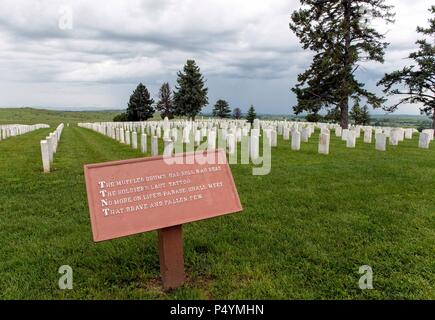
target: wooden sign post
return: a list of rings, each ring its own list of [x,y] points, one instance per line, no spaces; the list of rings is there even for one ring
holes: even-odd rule
[[[182,225],[179,225],[158,230],[159,251],[160,265],[160,270],[164,289],[167,290],[176,288],[183,284],[185,279],[184,266],[183,246],[182,231]]]
[[[161,156],[85,165],[84,169],[93,236],[95,242],[103,241],[158,229],[160,268],[164,290],[173,289],[183,284],[185,278],[183,253],[182,224],[220,216],[240,211],[242,208],[224,150],[214,150],[197,153],[187,153],[174,155],[169,160]]]

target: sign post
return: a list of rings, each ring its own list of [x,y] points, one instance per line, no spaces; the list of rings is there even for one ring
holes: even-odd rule
[[[160,265],[160,270],[164,289],[168,290],[176,288],[183,284],[185,279],[182,232],[182,225],[174,226],[158,230],[159,251]]]
[[[160,156],[86,165],[84,167],[93,238],[97,242],[150,231],[158,230],[160,269],[164,289],[168,290],[176,288],[183,284],[185,279],[184,266],[182,226],[184,224],[241,211],[242,208],[224,150],[216,150],[177,154],[170,157],[170,162],[166,157]]]

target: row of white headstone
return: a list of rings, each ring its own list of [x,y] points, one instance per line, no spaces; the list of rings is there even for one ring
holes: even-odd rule
[[[338,125],[334,124],[279,121],[261,121],[256,119],[252,125],[244,120],[231,120],[209,119],[197,121],[185,120],[177,120],[169,121],[166,117],[164,121],[128,122],[79,123],[79,126],[85,127],[109,136],[123,143],[131,144],[133,148],[137,148],[137,135],[141,133],[141,150],[146,153],[146,138],[147,134],[151,135],[152,155],[157,155],[158,139],[162,138],[166,146],[173,148],[173,143],[178,141],[180,135],[182,143],[189,143],[193,137],[195,146],[200,144],[203,138],[207,138],[209,150],[215,148],[218,133],[223,137],[229,154],[234,154],[237,148],[237,143],[242,141],[242,137],[249,137],[248,149],[255,159],[259,149],[259,139],[261,131],[265,136],[266,140],[271,147],[277,147],[277,136],[282,135],[284,140],[291,140],[291,150],[300,150],[301,142],[307,142],[316,129],[320,129],[319,146],[318,151],[322,154],[329,154],[330,131],[334,129],[336,137],[341,137],[348,148],[356,148],[356,139],[361,137],[362,131],[364,136],[363,143],[372,143],[373,132],[376,140],[375,146],[376,150],[386,151],[386,140],[389,139],[390,145],[396,145],[405,139],[410,139],[417,130],[410,128],[398,128],[363,126],[351,126],[347,129],[343,129]],[[433,130],[424,130],[420,135],[419,148],[429,148],[429,144],[433,137]]]
[[[52,163],[53,163],[54,155],[57,151],[58,143],[59,143],[64,126],[63,122],[57,127],[55,131],[50,133],[45,139],[40,141],[42,159],[43,167],[43,171],[47,173],[50,172],[50,168]]]
[[[142,152],[146,152],[147,148],[146,143],[147,133],[151,134],[151,155],[158,155],[158,138],[163,139],[164,145],[163,155],[171,155],[174,149],[174,143],[178,143],[189,144],[193,140],[195,147],[199,146],[204,139],[207,141],[207,150],[214,150],[217,146],[226,148],[229,155],[235,155],[237,151],[237,144],[243,141],[242,146],[246,152],[247,156],[253,160],[257,160],[260,156],[260,143],[261,131],[264,136],[264,143],[271,147],[276,147],[278,134],[276,129],[272,127],[266,126],[263,129],[259,121],[255,121],[251,129],[251,124],[245,121],[203,121],[199,122],[183,121],[175,121],[169,122],[166,118],[164,122],[132,123],[79,123],[78,126],[90,129],[110,137],[124,144],[131,145],[133,149],[137,149],[138,143],[137,141],[138,137],[136,130],[141,131],[141,146]],[[310,137],[315,128],[304,128],[303,131],[309,130]],[[308,141],[308,137],[303,141]]]
[[[192,149],[199,146],[204,141],[206,141],[206,150],[213,150],[222,147],[226,148],[230,155],[235,154],[237,150],[237,143],[241,142],[243,138],[248,149],[247,151],[253,160],[259,158],[260,143],[260,129],[250,129],[250,125],[246,125],[242,127],[230,126],[223,126],[220,128],[208,124],[184,122],[171,123],[167,122],[162,127],[149,124],[130,123],[131,126],[120,125],[117,123],[79,123],[78,126],[90,129],[112,138],[124,144],[130,145],[134,149],[138,148],[138,134],[136,130],[141,131],[140,146],[143,153],[147,153],[147,133],[151,134],[151,155],[154,156],[158,155],[158,140],[162,139],[164,144],[163,155],[167,156],[173,154],[175,144],[191,145]],[[264,132],[273,146],[277,146],[277,138],[276,133],[265,129]]]
[[[135,125],[134,130],[128,130],[134,128],[126,127],[126,128],[113,125],[109,125],[106,123],[78,123],[79,127],[90,129],[94,131],[109,137],[123,144],[130,145],[133,149],[137,149],[140,147],[141,153],[147,153],[148,149],[147,142],[147,135],[142,129],[142,133],[139,133],[135,130],[138,128]],[[158,137],[154,135],[151,138],[151,154],[154,156],[158,155]],[[141,135],[139,140],[139,134]]]
[[[284,140],[290,140],[291,135],[291,150],[300,150],[301,141],[306,143],[316,128],[320,129],[318,152],[322,154],[329,154],[330,131],[334,129],[336,137],[341,137],[342,140],[346,142],[346,147],[351,148],[355,148],[356,144],[356,139],[361,137],[362,131],[364,136],[363,139],[364,143],[372,143],[373,132],[374,130],[376,143],[375,144],[376,150],[382,151],[386,151],[386,142],[388,137],[390,145],[397,146],[399,142],[404,141],[404,139],[412,139],[414,133],[419,132],[415,129],[411,128],[393,128],[383,127],[361,126],[350,126],[349,129],[343,129],[338,125],[319,123],[303,123],[279,122],[277,127],[276,122],[262,121],[262,128],[267,127],[273,132],[276,130],[278,134],[282,134]],[[429,148],[430,141],[433,140],[434,132],[432,129],[422,130],[420,134],[418,147],[423,148]]]
[[[410,129],[394,128],[389,131],[385,131],[379,128],[375,130],[375,149],[381,151],[386,151],[387,139],[388,137],[390,145],[397,146],[400,141],[404,141],[404,139],[411,139],[415,129]],[[341,138],[346,144],[346,148],[355,148],[356,144],[356,139],[361,136],[360,130],[355,130],[355,128],[347,129],[341,129],[341,127],[336,127],[335,132],[336,136]],[[301,133],[295,129],[292,130],[292,150],[300,150],[300,141],[307,142],[312,130],[303,127]],[[322,154],[329,154],[330,130],[322,126],[319,138],[318,152]],[[419,142],[419,148],[429,148],[430,141],[433,139],[433,132],[428,130],[420,133]],[[372,143],[373,129],[367,126],[364,130],[363,142],[368,144]]]
[[[45,124],[24,125],[20,124],[13,124],[9,125],[0,125],[0,141],[12,137],[24,134],[40,129],[45,128],[49,128],[49,125]]]
[[[326,136],[329,135],[331,130],[335,130],[335,135],[345,141],[348,148],[355,148],[357,138],[360,138],[362,131],[364,135],[364,143],[372,143],[373,132],[376,140],[375,147],[377,150],[386,151],[386,140],[389,139],[390,145],[396,145],[405,139],[412,139],[414,133],[419,132],[413,128],[396,128],[368,126],[356,126],[352,125],[347,129],[343,129],[337,124],[314,123],[298,122],[276,121],[261,121],[261,127],[268,127],[283,135],[283,140],[289,140],[291,135],[292,143],[292,150],[300,150],[300,142],[307,142],[316,128],[320,129],[321,133],[319,139],[319,153],[327,154],[329,151],[329,144],[330,138]],[[434,129],[425,129],[420,134],[418,146],[421,148],[429,148],[430,141],[434,138]]]

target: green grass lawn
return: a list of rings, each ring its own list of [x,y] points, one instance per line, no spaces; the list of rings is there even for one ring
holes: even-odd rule
[[[344,142],[331,135],[330,156],[317,155],[318,131],[298,152],[290,151],[290,143],[279,138],[277,147],[272,150],[272,172],[266,176],[251,176],[251,165],[232,165],[232,170],[244,209],[241,213],[190,224],[184,226],[185,262],[188,279],[186,285],[170,293],[164,293],[160,286],[156,231],[96,244],[92,241],[82,164],[143,156],[139,152],[99,134],[73,125],[74,119],[66,118],[72,125],[65,128],[54,162],[54,170],[49,174],[42,174],[39,141],[52,129],[44,129],[0,142],[0,299],[199,299],[435,299],[435,142],[429,150],[417,149],[417,137],[381,152],[358,139],[356,149],[347,149]],[[74,289],[65,291],[58,289],[58,267],[69,264],[74,270]],[[373,290],[359,290],[360,265],[369,265],[374,269]]]

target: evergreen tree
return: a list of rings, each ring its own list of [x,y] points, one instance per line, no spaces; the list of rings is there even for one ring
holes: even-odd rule
[[[156,109],[159,111],[162,118],[168,117],[168,119],[173,119],[175,110],[172,94],[169,84],[170,83],[164,82],[166,83],[163,83],[159,91],[159,101],[157,102]]]
[[[232,118],[233,117],[235,119],[241,119],[242,115],[241,109],[237,107],[233,110]]]
[[[328,109],[327,113],[324,117],[324,119],[325,121],[339,123],[341,118],[341,114],[339,109],[337,108],[330,108],[332,109]]]
[[[354,122],[357,125],[369,125],[370,123],[370,117],[367,105],[363,107],[360,106],[360,99],[356,98],[353,106],[350,112],[350,117]]]
[[[384,109],[391,112],[396,110],[400,104],[407,103],[418,103],[422,105],[420,109],[421,112],[432,118],[432,126],[435,131],[435,40],[435,5],[429,9],[433,16],[429,21],[429,28],[424,28],[418,27],[417,32],[428,36],[430,40],[422,39],[416,41],[419,47],[418,51],[411,53],[408,58],[414,60],[416,65],[407,66],[402,69],[385,75],[383,79],[377,84],[385,86],[384,92],[390,95],[398,95],[403,96],[400,101],[389,107]]]
[[[309,122],[320,122],[322,120],[322,116],[316,112],[312,112],[314,113],[310,113],[305,116],[305,120]]]
[[[214,106],[213,112],[213,116],[216,117],[222,118],[226,118],[230,117],[231,111],[231,110],[228,103],[225,100],[219,99]]]
[[[255,109],[253,105],[252,104],[248,110],[246,117],[246,119],[247,119],[249,123],[253,124],[253,123],[256,118],[256,114]]]
[[[305,118],[307,122],[320,122],[322,120],[322,116],[320,115],[316,112],[312,113],[309,113]]]
[[[340,121],[343,128],[348,128],[348,111],[349,97],[364,97],[371,106],[380,108],[385,100],[364,89],[364,84],[357,81],[355,77],[355,72],[362,61],[370,61],[384,62],[384,49],[388,44],[381,41],[385,36],[369,25],[367,15],[390,22],[394,16],[391,12],[392,7],[385,4],[385,0],[300,0],[303,7],[292,14],[290,28],[298,37],[304,49],[309,49],[315,53],[310,67],[303,73],[298,76],[298,84],[291,90],[296,94],[298,102],[293,108],[295,113],[299,114],[303,112],[316,113],[323,108],[337,108],[340,112]]]
[[[200,113],[201,109],[208,104],[208,100],[207,96],[208,90],[205,86],[205,82],[203,77],[200,72],[200,68],[196,64],[194,60],[187,60],[183,72],[179,71],[177,80],[178,86],[176,86],[177,91],[174,92],[175,112],[176,115],[191,117],[194,121],[195,116]]]
[[[113,118],[113,122],[121,122],[128,121],[128,118],[126,113],[124,113],[126,112],[122,113],[118,115],[117,115]]]
[[[130,97],[127,110],[127,117],[128,121],[141,121],[146,120],[153,117],[155,111],[152,105],[154,101],[150,96],[150,94],[145,86],[141,82],[134,91]]]

